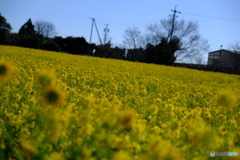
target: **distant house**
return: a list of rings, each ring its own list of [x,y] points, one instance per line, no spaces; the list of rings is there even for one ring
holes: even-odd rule
[[[230,68],[235,69],[237,65],[238,68],[240,64],[240,52],[238,51],[233,51],[222,49],[221,50],[213,51],[214,52],[209,52],[208,60],[208,64],[209,66],[213,66],[221,68]]]

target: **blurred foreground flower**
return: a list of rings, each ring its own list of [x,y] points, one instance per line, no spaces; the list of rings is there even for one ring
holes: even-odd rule
[[[134,110],[133,109],[129,109],[121,112],[120,113],[118,117],[118,120],[123,128],[131,128],[136,116],[136,114]]]
[[[63,157],[62,153],[56,152],[52,152],[51,154],[44,157],[44,160],[65,160],[64,155]]]
[[[55,76],[55,72],[53,70],[49,70],[45,69],[46,70],[43,70],[37,73],[37,77],[40,84],[41,85],[43,86],[41,87],[47,87],[51,85],[54,85],[56,79]]]
[[[50,87],[46,89],[43,93],[43,103],[48,106],[58,106],[63,104],[64,102],[65,96],[64,98],[64,93],[58,89],[55,85],[54,87]]]
[[[219,92],[219,93],[217,97],[217,101],[218,105],[228,108],[231,108],[236,106],[237,104],[237,99],[235,95],[229,91],[227,90],[223,91]]]
[[[13,71],[14,70],[12,65],[8,62],[4,61],[0,61],[0,83],[5,83],[12,73]]]

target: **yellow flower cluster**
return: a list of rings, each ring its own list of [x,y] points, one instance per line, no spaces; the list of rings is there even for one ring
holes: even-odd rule
[[[135,63],[119,60],[72,55],[61,53],[7,46],[0,46],[0,154],[0,159],[70,159],[105,160],[109,159],[120,160],[195,159],[210,159],[210,151],[221,152],[240,152],[240,104],[238,100],[240,96],[240,76],[200,71],[182,68],[140,63]]]

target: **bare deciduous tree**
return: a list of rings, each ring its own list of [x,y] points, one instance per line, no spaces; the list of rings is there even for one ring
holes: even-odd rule
[[[202,55],[197,55],[199,56],[196,56],[193,58],[196,64],[197,64],[201,65],[205,63]]]
[[[180,61],[195,57],[201,55],[203,51],[208,53],[209,46],[208,41],[204,39],[203,40],[198,32],[198,23],[196,22],[190,21],[186,22],[184,19],[179,21],[175,19],[174,24],[172,26],[173,18],[165,19],[161,21],[160,20],[160,24],[153,24],[148,26],[147,28],[149,32],[145,37],[145,44],[150,43],[154,45],[157,45],[160,41],[162,37],[166,37],[169,42],[170,40],[170,35],[172,32],[172,37],[176,37],[180,39],[181,43],[181,47],[180,50],[176,51],[175,56],[177,59],[177,61]],[[173,30],[172,27],[173,26],[174,26]]]
[[[51,23],[46,21],[39,20],[35,22],[35,29],[37,33],[38,34],[39,34],[45,37],[51,37],[56,36],[57,33],[55,28],[54,24]]]
[[[235,52],[239,52],[240,50],[240,41],[236,41],[232,43],[231,43],[228,48],[230,48],[228,49]]]
[[[124,34],[123,38],[124,37],[123,43],[125,44],[128,49],[133,49],[140,48],[141,46],[141,41],[142,37],[141,35],[141,31],[139,31],[137,27],[134,27],[130,28],[130,27],[126,30],[125,30]]]
[[[233,64],[235,72],[240,73],[240,41],[236,41],[232,43],[231,43],[228,48],[230,48],[228,49],[234,53],[234,55]]]

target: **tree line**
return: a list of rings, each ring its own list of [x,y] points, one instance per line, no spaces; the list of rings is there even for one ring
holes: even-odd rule
[[[11,45],[45,50],[63,52],[79,55],[86,55],[107,58],[113,58],[133,61],[169,65],[173,65],[177,59],[183,59],[201,57],[201,51],[207,51],[209,45],[207,41],[201,38],[198,32],[198,25],[196,22],[181,20],[182,21],[172,20],[171,18],[163,20],[158,24],[154,24],[147,26],[148,32],[143,36],[137,27],[130,27],[126,29],[123,36],[124,40],[123,41],[124,47],[112,47],[110,41],[106,44],[102,45],[90,44],[82,37],[73,37],[71,36],[64,38],[60,36],[56,36],[57,34],[55,26],[50,22],[39,20],[33,24],[31,19],[24,23],[19,30],[18,33],[11,33],[11,26],[4,17],[0,13],[0,44],[7,45]]]

